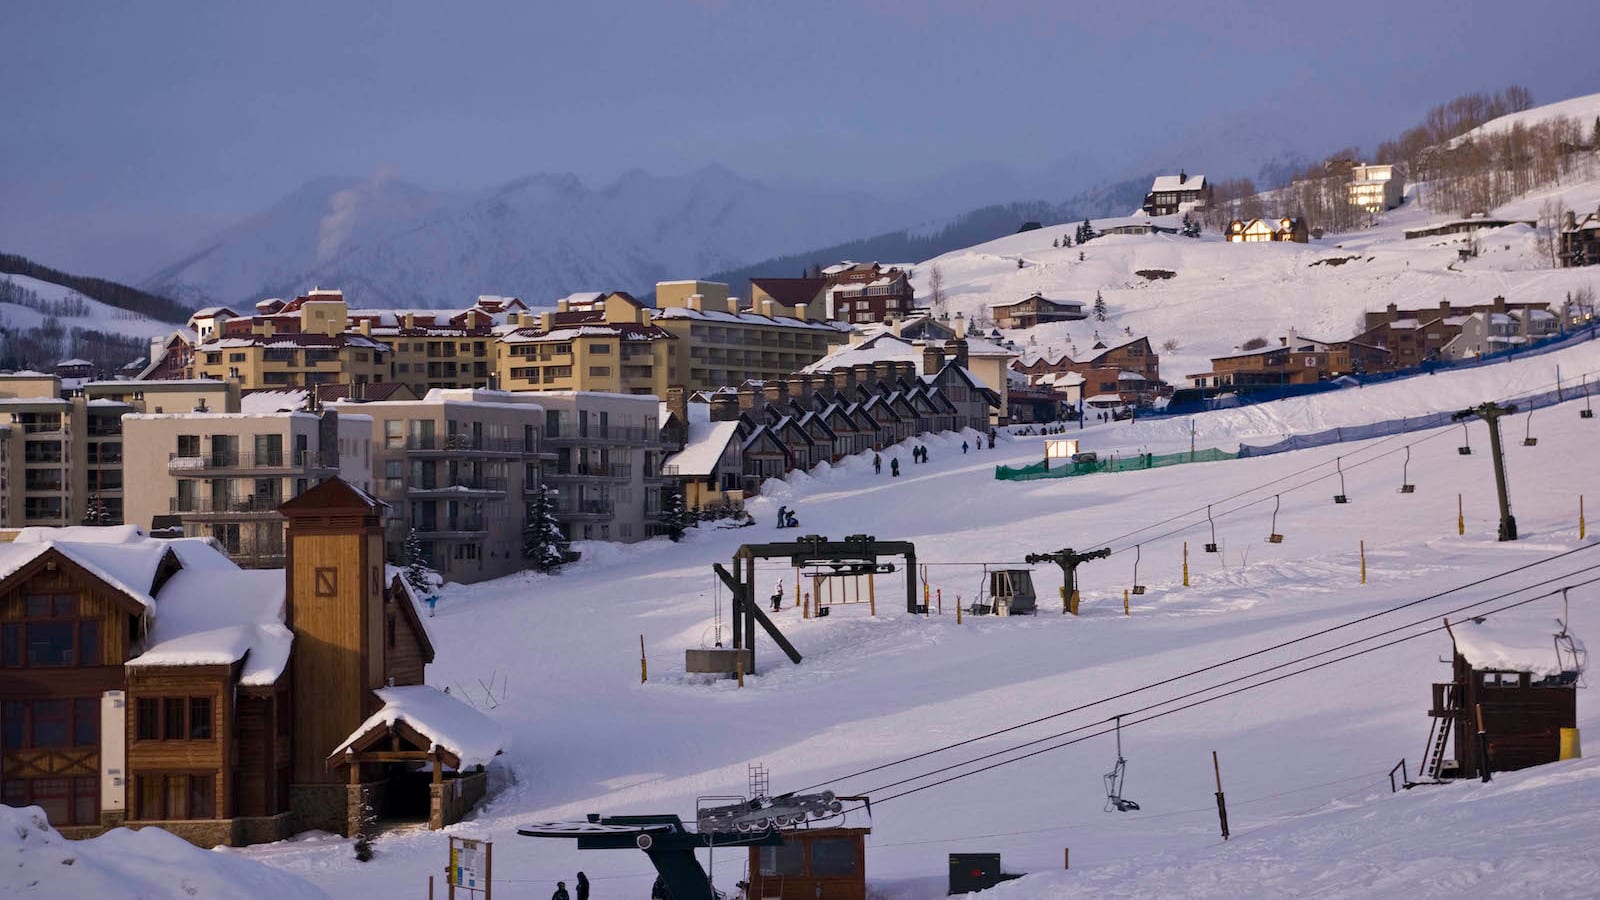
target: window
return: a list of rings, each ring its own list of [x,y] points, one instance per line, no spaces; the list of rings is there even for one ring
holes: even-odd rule
[[[610,366],[589,366],[589,377],[609,377],[610,373]]]
[[[777,876],[800,875],[804,873],[804,858],[803,845],[797,840],[778,846],[761,846],[759,857],[759,873],[764,876]]]
[[[136,705],[136,740],[159,740],[159,700],[151,698],[139,698]]]
[[[184,698],[168,698],[163,701],[164,721],[163,738],[167,740],[180,740],[186,738],[186,702]]]
[[[198,697],[189,699],[189,726],[188,737],[192,740],[209,740],[212,736],[212,703],[210,697]]]
[[[69,714],[70,702],[66,700],[40,700],[31,702],[32,721],[30,746],[37,748],[63,747],[70,746]]]
[[[81,698],[74,701],[73,743],[77,746],[97,746],[99,737],[100,712],[98,701],[88,698]]]
[[[811,874],[816,877],[848,877],[856,874],[857,853],[855,842],[849,839],[837,838],[811,840]]]

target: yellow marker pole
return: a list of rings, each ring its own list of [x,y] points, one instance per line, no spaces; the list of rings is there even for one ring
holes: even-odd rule
[[[1360,543],[1360,583],[1364,585],[1367,581],[1367,571],[1364,547],[1364,539]]]
[[[1124,594],[1124,608],[1125,616],[1129,614],[1129,594],[1128,589],[1125,588],[1123,592]]]
[[[958,625],[962,624],[962,608],[960,600],[960,595],[956,595],[956,622]]]
[[[1580,494],[1579,501],[1579,505],[1578,536],[1581,541],[1586,538],[1586,525],[1584,511],[1584,504],[1583,495]]]
[[[1458,492],[1458,535],[1464,536],[1464,509],[1462,501],[1462,495]]]
[[[647,663],[645,649],[644,637],[641,633],[640,638],[640,650],[641,678],[641,683],[647,683]]]
[[[809,601],[810,595],[806,593],[803,597],[802,605],[803,613],[803,619],[810,619],[810,605]]]
[[[801,605],[802,601],[802,592],[801,588],[802,578],[800,569],[795,566],[794,571],[795,599],[795,605]]]
[[[744,678],[745,668],[744,661],[745,657],[743,648],[738,648],[736,651],[736,671],[738,687],[742,688],[744,685]]]
[[[869,615],[875,618],[875,576],[871,574],[868,575],[869,598]]]
[[[1190,586],[1188,559],[1187,540],[1183,544],[1182,584],[1186,587]]]

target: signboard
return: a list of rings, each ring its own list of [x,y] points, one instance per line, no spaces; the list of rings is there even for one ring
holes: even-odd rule
[[[1046,440],[1046,459],[1067,459],[1074,455],[1078,452],[1079,441],[1075,439],[1065,439],[1054,438]]]
[[[458,887],[475,891],[485,891],[489,889],[490,842],[450,837],[450,859],[447,874],[448,884],[453,888]]]

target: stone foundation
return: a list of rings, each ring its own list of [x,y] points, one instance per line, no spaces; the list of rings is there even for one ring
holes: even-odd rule
[[[344,784],[302,784],[290,786],[290,806],[296,831],[317,829],[343,835],[348,823],[348,786]]]
[[[345,787],[347,800],[344,836],[355,837],[361,829],[361,818],[364,804],[369,805],[372,811],[374,831],[376,827],[377,818],[384,806],[385,798],[389,786],[385,780],[357,785],[349,785]]]
[[[485,794],[487,789],[487,773],[480,768],[474,772],[453,775],[438,785],[430,785],[430,809],[429,828],[437,830],[459,822]]]

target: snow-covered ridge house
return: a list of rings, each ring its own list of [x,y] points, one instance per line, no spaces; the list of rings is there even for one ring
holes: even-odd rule
[[[1160,357],[1152,348],[1148,337],[1140,336],[1109,345],[1099,340],[1090,348],[1097,353],[1086,360],[1077,361],[1064,354],[1053,360],[1041,355],[1030,359],[1021,359],[1011,365],[1014,370],[1028,376],[1032,384],[1038,385],[1044,375],[1057,375],[1055,382],[1076,389],[1087,399],[1098,398],[1098,405],[1106,406],[1150,403],[1166,389],[1160,375]],[[1062,382],[1060,377],[1071,374],[1081,376],[1081,381]]]
[[[378,501],[336,478],[317,486],[281,508],[289,523],[289,565],[283,570],[241,571],[208,539],[151,539],[136,527],[25,529],[0,548],[0,798],[12,806],[39,805],[64,836],[86,837],[116,826],[159,826],[203,846],[277,840],[311,827],[349,834],[367,803],[380,815],[413,810],[435,828],[456,820],[484,790],[483,766],[501,745],[495,725],[475,709],[423,685],[424,668],[434,653],[413,593],[383,563]],[[381,763],[368,743],[376,715],[386,729]]]
[[[997,304],[990,307],[996,327],[1004,329],[1027,329],[1043,323],[1083,320],[1089,317],[1081,301],[1043,299],[1041,292],[1035,291],[1023,300],[1005,304]]]
[[[1309,231],[1303,219],[1298,217],[1283,217],[1276,219],[1257,217],[1248,221],[1236,219],[1231,222],[1225,233],[1226,241],[1237,243],[1268,242],[1286,242],[1307,243],[1309,239]]]
[[[1559,259],[1562,267],[1574,267],[1600,264],[1600,211],[1588,213],[1580,221],[1572,210],[1564,213],[1559,235],[1560,244]]]
[[[1208,208],[1212,201],[1214,190],[1205,175],[1190,176],[1181,170],[1177,175],[1163,175],[1155,178],[1141,208],[1147,214],[1153,216],[1170,215]]]

